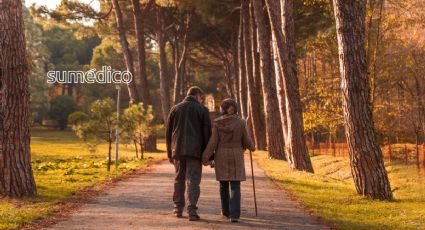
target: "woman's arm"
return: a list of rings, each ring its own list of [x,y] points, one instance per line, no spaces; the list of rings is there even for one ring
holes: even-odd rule
[[[203,153],[203,155],[202,162],[204,163],[208,162],[210,158],[214,153],[217,149],[218,141],[218,130],[216,126],[214,126],[212,130],[212,133],[207,146]]]
[[[255,151],[255,147],[250,137],[246,128],[246,121],[243,121],[242,126],[242,145],[244,149],[248,149],[252,151]]]

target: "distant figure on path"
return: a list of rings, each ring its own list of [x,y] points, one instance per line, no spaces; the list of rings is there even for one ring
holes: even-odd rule
[[[222,115],[214,120],[212,135],[207,147],[203,154],[203,165],[209,165],[210,157],[214,154],[216,178],[220,183],[220,193],[223,216],[229,218],[231,222],[238,222],[241,211],[241,203],[240,182],[246,180],[244,160],[244,148],[255,152],[255,147],[246,130],[246,121],[237,115],[238,104],[232,99],[224,99],[220,107]],[[230,186],[230,194],[229,191],[229,184]]]
[[[173,214],[178,218],[182,217],[182,214],[185,207],[185,199],[186,181],[187,183],[187,189],[188,205],[187,209],[190,222],[201,219],[197,213],[197,204],[200,194],[200,185],[202,173],[202,154],[206,147],[211,134],[211,124],[208,109],[202,105],[204,94],[202,90],[198,87],[194,86],[189,89],[187,93],[187,97],[180,103],[174,106],[171,110],[168,118],[166,130],[166,141],[168,158],[171,164],[175,166],[176,175],[175,176],[173,200],[174,204]]]

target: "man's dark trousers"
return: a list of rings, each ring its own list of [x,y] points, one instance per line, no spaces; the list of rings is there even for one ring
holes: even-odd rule
[[[175,208],[180,212],[182,212],[185,206],[185,197],[186,183],[187,185],[187,194],[188,206],[187,208],[189,215],[193,215],[197,213],[197,204],[200,194],[200,185],[202,173],[202,166],[201,159],[194,158],[190,157],[180,157],[174,160],[174,164],[176,173],[174,185],[174,190],[173,199]]]

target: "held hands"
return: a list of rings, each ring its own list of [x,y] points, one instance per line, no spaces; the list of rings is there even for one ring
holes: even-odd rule
[[[202,164],[205,166],[207,166],[211,164],[213,162],[211,161],[205,160],[207,161],[204,160],[203,162],[202,160]]]

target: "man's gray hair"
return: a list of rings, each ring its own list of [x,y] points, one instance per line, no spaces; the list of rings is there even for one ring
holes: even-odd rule
[[[187,96],[193,96],[200,95],[204,95],[204,93],[200,87],[196,86],[193,86],[189,88],[187,92]]]

